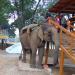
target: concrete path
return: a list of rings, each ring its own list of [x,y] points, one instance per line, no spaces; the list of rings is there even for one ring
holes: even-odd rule
[[[7,54],[6,52],[2,51],[0,51],[0,75],[48,75],[50,74],[44,71],[34,71],[24,70],[20,70],[19,66],[18,65],[18,58],[19,54]]]
[[[19,63],[18,59],[19,55],[20,54],[9,54],[4,51],[0,50],[0,75],[50,75],[50,73],[49,71],[44,70],[40,71],[36,70],[37,71],[25,70],[20,70],[18,62]],[[75,70],[74,72],[75,69],[71,68],[72,69],[67,68],[65,68],[64,67],[65,71],[64,75],[75,75]],[[53,68],[54,67],[50,67],[52,70],[52,74],[51,75],[59,75],[59,67]]]

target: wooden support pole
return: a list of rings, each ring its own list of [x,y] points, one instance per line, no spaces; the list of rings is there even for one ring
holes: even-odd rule
[[[60,70],[59,75],[64,75],[64,54],[63,50],[61,50],[60,55],[60,65],[59,63],[60,67]]]
[[[60,70],[59,75],[64,75],[64,52],[61,47],[61,46],[62,44],[62,30],[61,28],[60,35],[60,48],[61,48],[60,55],[60,61],[59,66],[60,64]]]

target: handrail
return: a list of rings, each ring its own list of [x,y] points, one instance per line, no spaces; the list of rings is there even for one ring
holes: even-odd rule
[[[75,62],[75,55],[74,57],[73,53],[71,53],[66,49],[63,47],[62,42],[62,32],[66,32],[64,33],[70,36],[75,39],[75,35],[71,32],[70,32],[66,29],[59,25],[59,24],[52,20],[50,20],[52,24],[53,25],[58,29],[60,29],[60,46],[61,50],[60,61],[60,73],[59,71],[60,75],[64,75],[64,68],[63,70],[64,64],[64,54],[66,54],[73,62],[74,64]],[[70,27],[73,27],[71,24]]]
[[[69,50],[65,49],[61,44],[60,46],[61,48],[64,52],[73,62],[74,64],[75,62],[75,56],[73,54],[69,54],[71,53],[67,51]]]
[[[61,50],[60,55],[60,64],[59,62],[60,66],[60,75],[64,75],[64,69],[63,71],[64,65],[64,54],[66,54],[73,62],[74,64],[75,62],[75,57],[72,52],[70,54],[69,50],[65,49],[63,45],[62,44],[62,32],[66,32],[64,33],[70,36],[74,39],[75,39],[75,35],[74,34],[63,27],[61,25],[50,19],[49,20],[49,24],[52,24],[56,29],[60,29],[60,46]],[[74,26],[68,25],[72,27]],[[48,55],[48,54],[47,53],[47,55]],[[47,57],[47,59],[48,59],[48,58]]]
[[[71,32],[70,32],[59,24],[52,20],[51,19],[51,23],[58,29],[60,29],[67,34],[74,38],[75,38],[75,35]]]

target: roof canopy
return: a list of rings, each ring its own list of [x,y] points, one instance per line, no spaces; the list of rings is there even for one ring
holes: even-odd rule
[[[49,9],[49,12],[62,13],[75,13],[75,0],[59,0],[53,7]]]

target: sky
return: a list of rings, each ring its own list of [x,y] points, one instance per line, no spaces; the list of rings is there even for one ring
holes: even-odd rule
[[[8,23],[10,24],[16,20],[18,18],[17,13],[18,12],[14,11],[14,14],[9,13],[11,14],[9,14],[10,18],[8,20],[9,22]]]

